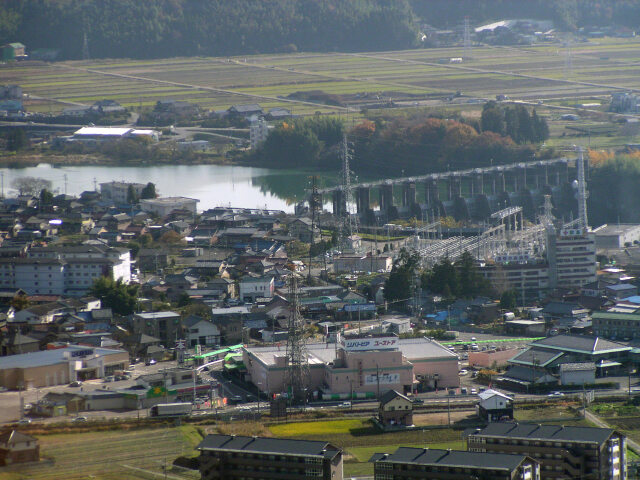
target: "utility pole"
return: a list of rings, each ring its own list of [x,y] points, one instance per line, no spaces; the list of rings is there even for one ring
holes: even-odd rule
[[[378,364],[376,364],[376,371],[377,389],[377,398],[379,401],[380,397],[380,373]]]

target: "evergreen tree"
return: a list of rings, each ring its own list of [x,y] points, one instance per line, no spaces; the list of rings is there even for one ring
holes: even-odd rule
[[[489,101],[484,105],[481,117],[481,131],[491,131],[500,135],[504,135],[505,131],[505,121],[503,109],[494,101]]]
[[[158,195],[157,195],[155,183],[149,182],[143,189],[141,192],[140,197],[142,199],[152,199],[157,198]]]
[[[528,111],[525,107],[521,105],[517,105],[516,110],[518,121],[517,139],[516,142],[519,143],[524,143],[533,141],[534,135],[533,125],[531,119],[531,117]]]
[[[100,299],[104,308],[111,308],[113,312],[119,315],[128,315],[134,313],[138,304],[137,297],[138,289],[138,285],[128,285],[123,283],[120,279],[115,281],[110,277],[103,276],[97,279],[89,290],[89,294],[94,296]]]
[[[411,253],[407,250],[403,248],[394,263],[389,277],[385,283],[384,292],[385,299],[389,302],[408,299],[411,295],[413,285],[416,272],[418,268],[419,258],[416,253]]]

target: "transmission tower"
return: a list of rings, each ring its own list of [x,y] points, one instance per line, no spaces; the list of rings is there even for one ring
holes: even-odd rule
[[[578,152],[578,156],[576,160],[577,165],[577,187],[576,196],[578,203],[578,217],[581,227],[588,230],[587,206],[586,202],[588,197],[588,192],[586,188],[584,151],[582,147],[576,146],[576,151]]]
[[[350,177],[351,176],[350,167],[351,152],[350,152],[346,133],[343,137],[342,168],[341,177],[342,206],[340,209],[343,216],[341,223],[339,238],[340,243],[344,251],[351,247],[347,238],[358,232],[358,226],[357,217],[351,214],[350,209],[353,202],[353,194]]]
[[[84,60],[88,60],[90,59],[89,46],[88,39],[86,31],[85,30],[83,37],[82,58]]]
[[[309,257],[308,280],[311,281],[312,275],[311,263],[313,247],[315,239],[316,217],[317,214],[321,208],[321,197],[318,192],[317,183],[317,178],[314,174],[312,177],[312,192],[309,200],[309,204],[311,212],[312,227],[311,232],[311,243],[309,253]]]
[[[472,47],[470,31],[469,17],[465,15],[464,20],[464,30],[463,34],[464,50],[463,56],[464,60],[470,60],[472,57]]]
[[[297,279],[294,273],[289,278],[289,295],[290,313],[288,323],[288,334],[286,352],[287,360],[285,384],[286,390],[292,403],[304,401],[306,397],[309,378],[308,354],[306,348],[306,338],[304,328],[304,321],[299,312],[299,307]]]

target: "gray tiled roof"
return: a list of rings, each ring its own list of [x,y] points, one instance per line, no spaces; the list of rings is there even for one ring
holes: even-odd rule
[[[460,451],[452,450],[427,449],[404,447],[400,447],[392,454],[382,457],[376,454],[372,457],[370,461],[386,461],[402,463],[407,463],[427,465],[437,465],[451,467],[459,467],[485,469],[515,470],[527,457],[523,455],[519,455],[479,452]]]
[[[563,355],[563,353],[556,350],[546,350],[539,348],[528,348],[515,356],[508,361],[511,363],[522,363],[531,365],[535,364],[539,366],[545,366],[550,362],[556,358]]]
[[[552,425],[527,424],[508,422],[493,422],[481,429],[474,434],[485,436],[506,437],[511,438],[568,441],[587,442],[602,444],[614,433],[613,429],[605,428]]]
[[[207,435],[197,448],[200,450],[230,450],[263,453],[267,453],[291,455],[321,456],[327,458],[331,458],[340,452],[339,450],[331,446],[328,442],[303,440],[258,437],[223,435]]]
[[[610,351],[622,351],[632,349],[625,345],[598,337],[575,335],[558,335],[545,338],[532,343],[531,346],[537,346],[559,350],[572,351],[577,351],[588,354],[595,354]]]

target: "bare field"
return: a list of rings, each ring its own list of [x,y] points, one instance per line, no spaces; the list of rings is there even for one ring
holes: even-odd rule
[[[609,39],[572,46],[572,69],[565,69],[565,49],[559,45],[544,45],[520,47],[475,47],[472,59],[461,64],[450,64],[447,59],[462,56],[462,48],[447,48],[353,54],[339,53],[321,54],[307,53],[221,58],[179,58],[148,60],[104,60],[30,64],[20,63],[0,66],[3,82],[21,84],[25,92],[39,101],[32,103],[34,111],[58,111],[72,104],[90,104],[99,99],[112,99],[132,108],[148,106],[163,98],[177,98],[197,103],[206,109],[222,109],[238,103],[256,103],[292,108],[296,114],[342,111],[341,107],[285,100],[286,96],[297,91],[321,90],[330,94],[358,96],[369,92],[368,99],[392,99],[410,95],[420,98],[445,97],[460,90],[464,95],[491,98],[498,94],[504,94],[516,99],[543,100],[559,98],[603,98],[618,88],[634,88],[640,61],[637,53],[640,39]]]

